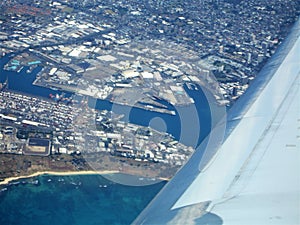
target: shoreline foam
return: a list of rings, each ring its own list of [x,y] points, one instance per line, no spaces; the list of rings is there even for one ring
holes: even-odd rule
[[[0,181],[0,185],[6,185],[13,181],[35,177],[43,175],[54,175],[61,176],[80,175],[101,175],[108,174],[119,173],[119,171],[112,171],[106,170],[108,171],[67,171],[63,172],[49,171],[44,171],[36,172],[32,174],[20,176],[4,178],[4,180],[2,181]]]

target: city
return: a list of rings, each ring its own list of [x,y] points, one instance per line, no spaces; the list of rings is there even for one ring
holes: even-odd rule
[[[101,2],[93,1],[76,2],[64,0],[50,1],[11,1],[1,5],[0,54],[4,57],[9,57],[9,61],[4,65],[4,70],[18,72],[24,70],[28,73],[39,70],[33,85],[44,87],[81,96],[80,100],[57,94],[51,95],[49,99],[11,91],[6,80],[1,85],[1,110],[0,114],[1,124],[0,149],[3,153],[46,156],[58,154],[81,155],[98,169],[96,153],[102,161],[103,154],[109,157],[108,161],[117,159],[119,163],[135,164],[159,165],[159,171],[156,175],[170,178],[184,163],[195,149],[180,143],[169,134],[160,132],[150,128],[122,121],[122,115],[116,115],[106,110],[97,110],[88,106],[88,97],[109,101],[113,103],[171,115],[176,115],[175,111],[166,106],[165,102],[177,107],[195,104],[189,95],[187,89],[201,86],[210,91],[214,97],[217,105],[229,107],[245,92],[258,72],[284,39],[293,23],[297,20],[300,10],[299,6],[295,1],[282,0],[280,4],[267,1],[242,1],[220,0],[194,1],[190,3],[169,1],[120,1],[116,3],[112,1]],[[37,138],[48,141],[45,148],[39,145],[34,148],[29,143]],[[160,170],[165,163],[173,173],[168,174]],[[122,170],[121,166],[116,163],[108,163],[113,169]],[[72,169],[85,169],[81,162]]]

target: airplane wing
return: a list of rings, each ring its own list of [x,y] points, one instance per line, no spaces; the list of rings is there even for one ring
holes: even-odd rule
[[[283,42],[243,96],[236,102],[228,113],[226,125],[225,137],[220,145],[220,138],[216,138],[215,145],[208,145],[210,137],[206,138],[189,160],[160,192],[136,219],[132,224],[236,224],[240,225],[249,224],[283,224],[287,225],[300,224],[300,150],[299,146],[300,134],[300,103],[299,99],[300,69],[300,19],[295,25],[289,37]],[[210,152],[214,152],[204,164],[200,164],[203,150]],[[215,135],[213,130],[210,135]]]

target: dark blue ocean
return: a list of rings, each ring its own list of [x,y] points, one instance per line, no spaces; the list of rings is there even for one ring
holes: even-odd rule
[[[54,176],[43,175],[38,177],[21,180],[7,187],[0,192],[0,224],[15,225],[26,225],[30,224],[39,225],[65,225],[76,224],[80,225],[113,224],[130,224],[138,215],[158,192],[164,186],[165,182],[158,183],[154,185],[138,187],[120,185],[107,180],[99,175]]]
[[[149,202],[165,184],[165,182],[158,183],[150,186],[125,186],[113,183],[98,175],[82,175],[78,176],[41,176],[33,179],[39,181],[38,185],[29,183],[32,179],[27,179],[25,184],[21,183],[7,187],[7,190],[0,192],[0,224],[43,224],[47,225],[60,224],[130,224]],[[184,107],[174,107],[162,101],[169,108],[176,111],[176,116],[148,111],[133,107],[129,107],[123,106],[117,107],[110,102],[100,100],[90,99],[90,106],[99,109],[117,109],[119,113],[128,113],[128,120],[133,123],[146,126],[151,125],[156,129],[170,133],[178,140],[187,145],[196,147],[210,131],[211,125],[211,113],[209,109],[207,97],[200,88],[196,90],[187,90],[189,94],[195,101],[195,105]],[[5,56],[0,61],[0,82],[4,82],[8,78],[8,89],[14,91],[23,92],[29,94],[48,98],[49,94],[61,94],[61,92],[32,85],[37,73],[42,69],[38,67],[30,74],[26,73],[26,67],[18,73],[14,72],[4,71],[3,67],[9,60],[9,56]],[[164,121],[165,127],[150,122],[155,118],[159,118]],[[67,96],[73,93],[66,93]]]

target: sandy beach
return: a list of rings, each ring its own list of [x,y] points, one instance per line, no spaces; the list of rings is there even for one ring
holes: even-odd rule
[[[99,174],[99,175],[108,174],[119,173],[119,171],[96,171],[90,170],[92,171],[68,171],[64,172],[46,171],[36,172],[32,174],[28,175],[13,177],[5,178],[2,182],[1,180],[0,185],[4,185],[8,184],[12,181],[18,180],[21,179],[34,177],[47,174],[52,175],[66,176],[71,175],[78,175]]]

